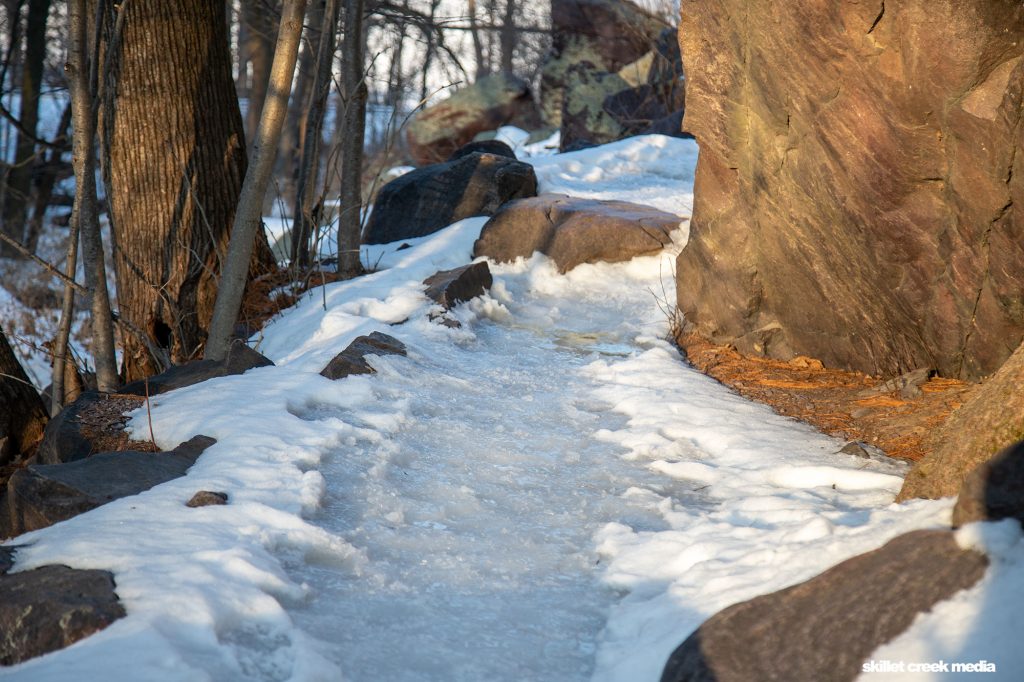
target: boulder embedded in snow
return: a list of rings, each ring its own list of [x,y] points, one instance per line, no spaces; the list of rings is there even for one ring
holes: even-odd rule
[[[46,465],[33,465],[15,472],[8,482],[6,490],[0,497],[0,538],[9,537],[55,524],[117,499],[137,494],[157,485],[184,475],[205,449],[214,443],[214,439],[204,436],[197,436],[167,452],[120,451],[100,453],[84,459],[62,464]]]
[[[919,497],[935,499],[955,495],[970,472],[1005,448],[1024,438],[1024,369],[1024,344],[1023,343],[993,376],[972,390],[964,404],[953,413],[935,436],[935,450],[916,463],[906,477],[897,501]]]
[[[367,224],[363,243],[380,244],[426,236],[467,217],[493,215],[501,205],[513,199],[536,196],[537,180],[532,166],[503,156],[474,152],[460,158],[412,171],[388,183],[381,188]]]
[[[423,282],[427,287],[425,294],[431,299],[440,304],[446,309],[450,309],[460,302],[464,302],[481,295],[493,285],[493,278],[486,262],[482,261],[453,269],[438,272],[428,278]]]
[[[402,342],[386,334],[379,332],[374,332],[367,336],[361,336],[352,341],[344,350],[333,358],[320,374],[328,379],[337,380],[352,375],[376,373],[365,358],[370,355],[406,355],[406,348]]]
[[[510,202],[485,224],[474,246],[474,257],[483,256],[499,262],[508,262],[520,257],[528,258],[536,251],[552,257],[562,274],[583,263],[627,261],[635,257],[657,253],[672,242],[671,235],[680,225],[680,217],[650,207],[624,202],[574,198],[559,194],[545,194],[537,197]]]
[[[958,547],[952,531],[914,531],[898,537],[876,550],[852,558],[805,582],[728,607],[706,621],[676,649],[665,666],[661,682],[744,682],[773,679],[801,682],[856,680],[863,664],[879,646],[905,631],[918,615],[976,583],[984,575],[989,561],[983,554]]]
[[[72,403],[63,408],[48,424],[36,454],[38,464],[56,464],[84,459],[94,452],[121,449],[120,443],[130,439],[124,429],[128,419],[124,414],[144,405],[144,398],[134,395],[110,394],[89,391],[83,393]]]
[[[214,378],[240,374],[257,367],[274,366],[273,362],[240,340],[236,340],[231,345],[223,361],[205,360],[198,360],[175,366],[157,375],[148,378],[148,389],[146,380],[141,380],[130,383],[119,389],[120,393],[144,396],[151,396],[192,385]]]
[[[958,527],[975,521],[993,521],[1005,518],[1013,518],[1024,524],[1024,440],[1005,449],[991,459],[978,466],[969,474],[961,487],[952,517],[953,526]]]
[[[207,506],[216,506],[227,505],[229,497],[227,493],[216,491],[207,491],[203,490],[194,494],[186,504],[189,508],[195,508]]]
[[[679,33],[687,76],[685,125],[700,143],[691,236],[677,263],[678,306],[697,332],[719,344],[733,343],[742,351],[786,359],[798,354],[819,358],[829,366],[891,376],[922,366],[935,367],[942,376],[975,379],[996,371],[1024,337],[1024,156],[1019,153],[1024,141],[1024,4],[1002,0],[909,0],[898,3],[759,2],[724,0],[720,2],[684,2]]]
[[[0,666],[9,666],[68,646],[103,629],[126,614],[115,591],[116,587],[111,572],[96,570],[80,570],[58,565],[50,565],[28,571],[0,576]]]
[[[484,140],[476,140],[464,145],[454,152],[447,160],[453,161],[476,152],[497,155],[516,160],[516,155],[512,148],[506,143],[502,141],[494,139],[488,139]]]
[[[563,99],[569,82],[568,74],[572,66],[588,61],[599,71],[615,73],[628,64],[635,62],[650,51],[667,24],[634,4],[625,0],[553,0],[551,5],[552,47],[543,64],[541,82],[541,108],[546,124],[556,127],[562,126]]]
[[[417,164],[429,164],[445,160],[457,149],[473,140],[478,133],[496,129],[504,125],[514,125],[526,129],[537,128],[540,123],[540,115],[527,82],[509,74],[501,73],[482,78],[472,85],[455,92],[451,97],[421,111],[412,118],[406,132],[410,153]]]

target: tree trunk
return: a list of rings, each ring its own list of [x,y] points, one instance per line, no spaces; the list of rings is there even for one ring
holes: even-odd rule
[[[29,0],[26,26],[25,47],[20,88],[20,106],[19,119],[24,132],[18,130],[14,164],[7,176],[7,189],[4,196],[2,222],[5,233],[23,243],[27,243],[27,208],[31,187],[36,152],[34,138],[37,134],[39,98],[47,45],[45,36],[47,20],[51,0]],[[11,257],[21,257],[17,252],[0,243],[0,256]]]
[[[313,232],[318,226],[318,212],[313,209],[319,168],[323,122],[332,81],[332,69],[334,61],[338,13],[337,0],[328,0],[322,14],[322,27],[318,48],[315,78],[306,118],[302,155],[298,173],[296,209],[293,214],[292,245],[291,251],[292,263],[300,268],[307,268],[311,259],[310,243]]]
[[[18,361],[1,328],[0,330],[0,464],[10,462],[37,442],[41,437],[47,421],[47,412],[42,400]]]
[[[306,0],[285,0],[267,97],[253,146],[253,163],[246,173],[230,235],[230,242],[210,327],[210,333],[204,357],[208,359],[221,360],[226,355],[241,305],[248,266],[252,256],[253,236],[260,231],[262,199],[266,192],[287,111],[289,98],[296,64]]]
[[[106,89],[103,122],[104,158],[121,316],[131,331],[123,339],[125,380],[131,381],[161,371],[168,362],[179,363],[200,356],[216,297],[217,279],[246,168],[243,126],[233,83],[224,3],[201,0],[149,0],[126,3],[120,50],[113,61]],[[256,231],[257,250],[252,262],[254,271],[267,271],[275,265],[262,231]]]
[[[248,105],[245,121],[245,128],[248,139],[252,139],[258,126],[270,75],[271,66],[274,56],[273,30],[276,17],[272,10],[277,3],[272,0],[241,0],[241,23],[245,25],[244,40],[239,49],[242,74],[247,74],[246,91]]]
[[[473,46],[476,65],[475,76],[477,80],[488,75],[491,67],[485,57],[483,40],[476,16],[477,10],[476,0],[468,0],[468,14],[471,37]]]
[[[346,98],[344,110],[344,130],[341,141],[341,184],[338,235],[338,271],[347,276],[354,276],[361,271],[360,254],[361,236],[362,180],[362,163],[365,129],[366,104],[368,92],[365,80],[363,56],[363,0],[346,0],[345,25],[343,48],[343,75],[342,80]]]
[[[516,5],[514,0],[506,0],[502,26],[500,32],[501,62],[501,70],[509,74],[513,74],[513,61],[514,51],[518,37],[515,24]]]

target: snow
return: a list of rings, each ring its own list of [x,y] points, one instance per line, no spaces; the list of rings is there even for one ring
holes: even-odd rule
[[[496,281],[489,294],[454,310],[462,328],[450,329],[427,320],[436,307],[422,293],[427,275],[467,263],[484,219],[471,217],[397,251],[397,244],[369,247],[363,255],[378,271],[307,294],[252,341],[278,364],[157,396],[150,405],[156,441],[167,449],[200,432],[218,439],[185,477],[20,538],[17,571],[50,563],[113,570],[128,617],[67,649],[3,670],[0,677],[18,680],[115,679],[126,672],[145,680],[657,680],[668,654],[707,617],[729,604],[790,585],[912,529],[948,527],[952,500],[892,503],[906,469],[893,461],[843,456],[840,442],[744,399],[687,366],[665,339],[668,323],[661,309],[672,304],[674,254],[687,239],[685,219],[669,252],[620,264],[582,265],[562,276],[543,255],[491,267]],[[961,544],[989,548],[994,565],[980,585],[940,605],[875,657],[948,657],[975,647],[1011,671],[1024,662],[1012,639],[1021,622],[1012,600],[990,598],[1022,589],[1024,552],[1016,527],[991,524],[958,532]],[[691,208],[695,143],[649,135],[571,154],[533,158],[542,190],[647,203],[685,218]],[[356,336],[382,330],[407,344],[409,356],[371,357],[377,373],[331,382],[317,372]],[[198,489],[229,492],[227,506],[188,509],[184,504]],[[148,438],[146,409],[136,412],[131,427]]]

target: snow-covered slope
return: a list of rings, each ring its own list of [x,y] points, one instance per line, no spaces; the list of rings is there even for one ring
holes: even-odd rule
[[[668,323],[661,308],[672,305],[672,252],[621,264],[584,265],[561,277],[545,257],[492,267],[496,281],[490,294],[456,309],[460,330],[431,324],[421,281],[435,271],[467,263],[484,219],[466,219],[399,252],[386,245],[365,254],[381,271],[310,294],[265,329],[259,348],[278,364],[156,397],[151,416],[158,443],[169,448],[199,432],[219,439],[185,477],[18,539],[18,570],[50,563],[113,570],[128,617],[63,651],[0,672],[0,677],[22,680],[480,680],[657,680],[666,657],[704,618],[731,603],[797,582],[907,530],[948,524],[950,501],[890,504],[904,473],[899,465],[835,454],[843,444],[744,400],[686,366],[665,339]],[[637,201],[687,216],[692,199],[694,142],[651,136],[535,161],[542,190]],[[330,382],[317,372],[356,336],[382,330],[406,343],[410,357],[374,358],[377,374]],[[922,630],[893,651],[941,655],[943,640]],[[189,510],[184,502],[201,489],[229,492],[229,505]],[[1008,568],[976,589],[995,590],[1016,579],[1020,571]],[[148,435],[144,411],[132,423]],[[675,248],[685,242],[685,220]]]

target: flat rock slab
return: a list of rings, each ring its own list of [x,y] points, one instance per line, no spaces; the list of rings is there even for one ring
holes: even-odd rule
[[[460,303],[481,295],[493,285],[493,278],[486,262],[482,261],[453,269],[437,272],[422,282],[428,287],[425,292],[428,297],[441,305],[447,310]]]
[[[906,630],[918,615],[976,583],[984,574],[989,561],[983,554],[959,548],[951,531],[916,531],[897,537],[878,550],[856,556],[801,584],[728,607],[709,619],[669,657],[661,682],[748,682],[752,680],[785,680],[789,682],[852,681],[860,675],[862,665],[878,647]]]
[[[1015,518],[1024,525],[1024,440],[1005,449],[977,467],[969,474],[961,487],[953,513],[952,521],[955,528],[975,521],[994,521],[1006,518]]]
[[[237,341],[230,346],[227,356],[223,361],[199,360],[172,367],[163,373],[148,378],[148,387],[147,380],[141,380],[130,383],[119,389],[120,393],[144,396],[148,395],[152,396],[199,383],[206,380],[218,377],[241,374],[253,368],[275,365],[272,361],[242,342]]]
[[[216,441],[206,436],[197,436],[168,452],[125,451],[100,453],[83,460],[57,465],[33,465],[18,471],[12,476],[0,501],[0,537],[9,537],[52,525],[117,499],[137,494],[157,485],[184,475],[205,449]]]
[[[474,152],[453,160],[424,167],[402,175],[381,188],[367,224],[364,244],[380,244],[426,236],[464,218],[493,215],[502,204],[513,199],[536,196],[537,182],[532,165],[499,155]]]
[[[553,259],[562,274],[583,263],[627,261],[635,257],[657,253],[672,242],[670,235],[682,223],[680,217],[650,207],[624,202],[573,198],[559,194],[546,194],[536,197],[509,202],[487,222],[474,246],[474,257],[483,256],[499,262],[508,262],[520,257],[528,258],[535,252],[541,252]]]
[[[376,373],[365,358],[370,355],[399,355],[403,356],[407,355],[405,345],[395,338],[380,332],[374,332],[367,336],[361,336],[352,341],[343,351],[334,357],[331,362],[319,373],[329,379],[336,380],[352,375]]]
[[[96,570],[80,570],[58,565],[51,565],[28,571],[0,576],[0,665],[9,666],[68,646],[103,629],[126,614],[115,592],[115,585],[112,573]]]

